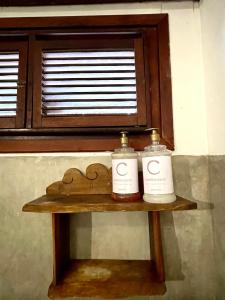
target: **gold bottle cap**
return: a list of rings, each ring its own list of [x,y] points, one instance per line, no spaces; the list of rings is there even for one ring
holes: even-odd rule
[[[128,145],[128,140],[127,133],[129,132],[125,131],[121,131],[120,134],[121,132],[120,142],[121,140],[121,145]]]
[[[152,142],[156,141],[160,141],[159,129],[157,128],[148,128],[150,129],[146,129],[146,131],[150,131],[150,138]]]

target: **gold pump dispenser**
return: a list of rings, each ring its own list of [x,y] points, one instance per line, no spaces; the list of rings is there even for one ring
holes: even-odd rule
[[[142,156],[143,175],[144,183],[144,195],[143,197],[144,201],[152,203],[170,203],[176,200],[176,197],[174,193],[171,158],[172,152],[166,148],[166,145],[160,144],[160,137],[158,128],[150,128],[146,131],[150,131],[150,135],[151,145],[145,147]]]
[[[150,131],[150,138],[152,142],[160,142],[160,136],[158,130],[159,132],[158,128],[149,128],[151,129],[147,129],[146,131]]]
[[[126,131],[122,131],[120,132],[121,134],[120,140],[121,144],[122,148],[124,146],[128,147],[128,137],[127,136],[128,132]]]
[[[138,182],[138,169],[137,154],[134,149],[128,146],[128,142],[127,131],[121,131],[120,144],[121,142],[121,148],[115,149],[112,155],[112,183],[113,187],[112,196],[113,200],[117,201],[126,202],[132,202],[140,200],[140,196]]]

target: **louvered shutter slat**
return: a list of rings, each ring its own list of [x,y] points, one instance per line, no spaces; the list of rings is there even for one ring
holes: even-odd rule
[[[105,93],[99,94],[92,94],[82,93],[84,94],[74,95],[73,94],[67,95],[66,94],[60,95],[45,95],[44,100],[47,101],[71,101],[69,100],[79,101],[79,99],[83,101],[88,101],[92,100],[105,99],[105,100],[110,99],[110,101],[118,101],[123,100],[123,101],[131,99],[136,99],[136,94],[127,93],[125,94],[119,94],[121,93],[113,94],[103,94]]]
[[[77,58],[77,59],[82,57],[83,58],[93,58],[97,57],[97,58],[101,57],[105,57],[108,58],[108,57],[112,58],[119,57],[119,58],[124,57],[134,57],[134,53],[132,49],[131,51],[85,51],[79,52],[79,51],[55,52],[44,52],[43,55],[44,60],[57,59],[63,58],[64,59],[69,59],[73,58],[73,59]]]
[[[135,67],[133,66],[127,65],[129,66],[117,65],[106,65],[98,66],[100,65],[94,66],[74,66],[68,65],[70,66],[56,66],[52,67],[46,66],[45,69],[45,73],[62,73],[64,74],[66,72],[91,72],[102,71],[100,72],[107,71],[131,71],[135,71]],[[1,72],[5,72],[6,73],[9,69],[5,69]],[[1,69],[0,68],[0,73],[1,71]]]
[[[17,89],[6,89],[2,88],[4,89],[0,89],[0,95],[17,95]]]
[[[111,78],[109,79],[116,78],[125,78],[123,79],[131,78],[135,78],[135,73],[133,72],[125,72],[121,73],[115,72],[114,73],[110,72],[105,73],[103,72],[95,73],[97,72],[94,72],[90,73],[75,73],[51,74],[47,74],[43,73],[42,76],[43,80],[48,80],[55,79],[53,80],[70,79],[82,79],[84,78],[88,80],[91,79],[100,79]]]
[[[92,108],[93,104],[90,102],[73,102],[69,101],[71,102],[61,102],[63,103],[57,102],[46,102],[46,104],[49,109],[58,108]],[[107,101],[96,101],[95,103],[95,107],[114,107],[118,106],[121,107],[121,104]],[[124,102],[123,105],[125,107],[134,107],[136,106],[136,102],[134,101],[126,101],[128,102]]]
[[[136,81],[132,79],[128,79],[122,80],[124,79],[118,80],[100,80],[91,80],[85,79],[87,80],[69,80],[71,81],[66,80],[62,81],[63,80],[51,81],[52,80],[47,81],[43,81],[43,86],[56,86],[54,87],[61,86],[95,86],[114,85],[118,86],[120,85],[124,86],[125,85],[135,85]],[[9,85],[12,86],[14,85]]]
[[[1,111],[5,111],[6,109],[10,110],[14,110],[13,111],[16,109],[16,103],[9,103],[5,102],[7,103],[0,103],[0,109]]]
[[[5,102],[11,102],[9,103],[14,102],[16,103],[17,102],[17,98],[15,94],[15,96],[1,95],[0,96],[0,103]]]
[[[14,110],[12,110],[6,109],[8,110],[3,110],[1,111],[0,109],[0,117],[14,117],[15,115],[15,114]]]
[[[101,114],[104,115],[133,114],[137,113],[136,88],[135,61],[134,50],[96,51],[70,51],[52,52],[54,51],[43,52],[42,65],[42,114],[46,116],[81,115]]]
[[[9,88],[13,87],[17,88],[17,82],[13,82],[3,81],[0,80],[0,88]]]
[[[14,75],[1,75],[0,73],[0,82],[17,82],[18,78],[18,74]]]
[[[59,115],[57,116],[64,115],[78,115],[85,114],[83,115],[98,114],[115,114],[113,115],[122,114],[127,114],[128,109],[126,108],[121,107],[119,110],[114,108],[112,109],[101,109],[96,109],[92,108],[88,110],[89,109],[80,108],[82,109],[72,109],[54,110],[48,109],[48,115],[50,116]],[[136,111],[136,109],[130,108],[129,109],[129,113],[135,113]]]
[[[12,117],[16,116],[17,102],[17,89],[18,75],[19,57],[19,53],[17,52],[9,53],[4,52],[0,53],[0,117]]]
[[[56,60],[47,60],[45,64],[47,66],[56,66],[54,65],[63,66],[72,66],[81,65],[79,66],[86,65],[86,66],[93,65],[118,65],[122,64],[129,65],[133,65],[134,61],[133,59],[119,59],[110,58],[112,59],[107,58],[103,58],[101,59],[79,59],[69,60],[63,59],[65,60],[60,59]]]
[[[97,93],[101,92],[108,93],[116,93],[121,92],[119,93],[128,92],[135,92],[136,90],[136,88],[131,86],[118,86],[112,87],[114,86],[107,86],[109,87],[104,86],[92,87],[89,86],[85,87],[65,87],[58,87],[60,88],[52,87],[43,88],[43,94],[53,94],[55,95],[60,94],[85,93],[89,92],[90,93]],[[7,90],[13,94],[15,93],[15,90],[11,89],[12,90]],[[1,88],[0,90],[0,95],[1,93]]]

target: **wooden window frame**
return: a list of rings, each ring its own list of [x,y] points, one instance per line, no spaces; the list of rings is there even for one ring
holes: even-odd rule
[[[136,85],[137,87],[137,103],[138,111],[136,114],[128,115],[124,115],[120,114],[116,115],[99,115],[75,116],[62,116],[58,117],[52,116],[53,117],[48,116],[46,117],[41,115],[41,87],[42,80],[41,63],[42,58],[41,56],[42,50],[62,49],[62,42],[64,48],[74,50],[77,48],[80,49],[81,45],[85,43],[85,49],[88,49],[86,40],[78,40],[78,44],[74,46],[74,39],[65,39],[65,35],[62,35],[63,40],[47,40],[48,36],[45,36],[46,40],[35,41],[35,51],[34,60],[37,65],[38,69],[34,77],[34,89],[36,92],[33,99],[33,103],[34,107],[33,112],[33,128],[53,128],[84,127],[103,127],[110,123],[110,127],[121,126],[141,126],[146,124],[146,112],[144,108],[145,106],[145,88],[142,87],[144,80],[144,68],[142,39],[137,37],[138,36],[129,37],[129,34],[119,36],[120,39],[112,41],[112,49],[120,49],[122,44],[125,48],[125,46],[133,44],[135,52],[140,49],[138,52],[142,54],[137,56],[135,60],[136,65],[137,81]],[[94,48],[104,49],[104,44],[111,42],[109,37],[104,39],[99,38],[93,41],[88,41],[88,46],[94,42]],[[120,38],[125,38],[123,43]],[[51,38],[50,34],[49,38]]]
[[[174,149],[173,132],[172,103],[171,77],[169,43],[169,37],[168,14],[154,14],[152,15],[128,15],[106,16],[95,16],[32,18],[6,18],[0,19],[0,33],[23,34],[29,36],[29,46],[30,52],[34,51],[33,34],[39,34],[44,31],[65,31],[70,32],[76,30],[87,30],[91,28],[108,30],[109,28],[118,29],[122,28],[128,30],[132,28],[138,28],[142,30],[144,35],[144,44],[146,68],[146,96],[149,102],[146,110],[147,118],[147,122],[146,126],[133,127],[91,128],[43,128],[37,129],[32,127],[33,93],[35,93],[32,86],[33,74],[33,66],[30,67],[27,76],[27,82],[26,123],[24,128],[18,129],[0,129],[0,152],[42,152],[75,151],[97,151],[112,150],[119,145],[118,138],[118,132],[122,129],[127,129],[130,133],[130,145],[137,150],[142,150],[149,142],[148,135],[143,131],[147,127],[159,127],[162,140],[170,149]],[[29,53],[28,62],[30,63],[31,58]],[[155,43],[151,43],[152,40],[158,41]],[[158,59],[150,59],[153,57]]]
[[[27,54],[27,42],[25,41],[18,41],[6,40],[6,38],[4,39],[0,39],[0,51],[9,52],[18,51],[19,53],[18,79],[17,82],[17,103],[16,116],[10,117],[11,116],[5,117],[0,117],[0,128],[20,128],[24,126],[25,114],[25,107],[26,85],[26,70],[27,60],[26,62]]]
[[[131,2],[135,2],[135,0],[2,0],[2,6],[31,6],[50,5],[66,5],[95,4],[117,3]],[[177,2],[186,1],[191,1],[189,0],[176,0]],[[157,2],[161,0],[152,0],[153,2]],[[193,0],[193,2],[198,2],[201,0]],[[150,0],[142,0],[142,2],[145,2]],[[167,0],[170,1],[174,1],[172,0]]]

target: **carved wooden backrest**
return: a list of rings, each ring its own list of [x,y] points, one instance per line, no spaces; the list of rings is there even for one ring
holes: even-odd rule
[[[79,169],[75,168],[68,169],[65,173],[63,177],[62,181],[58,181],[53,183],[47,187],[46,192],[47,195],[65,195],[70,196],[68,195],[83,194],[111,194],[112,190],[112,171],[102,164],[98,163],[89,165],[86,169],[86,175],[83,174]]]

